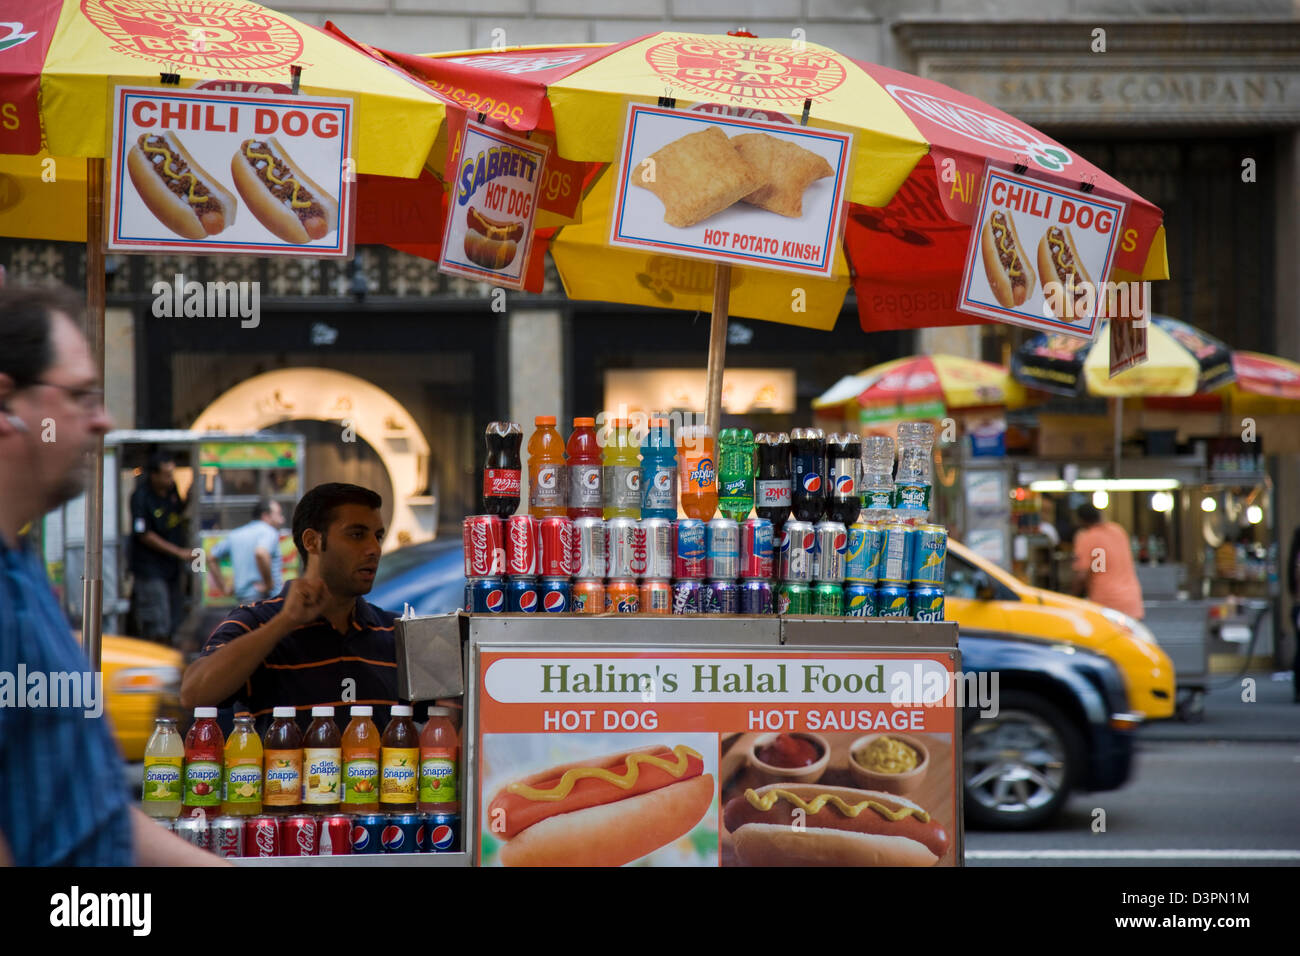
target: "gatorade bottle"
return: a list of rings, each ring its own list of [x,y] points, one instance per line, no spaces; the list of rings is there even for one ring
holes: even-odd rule
[[[495,515],[504,518],[513,515],[519,507],[521,478],[520,446],[522,439],[522,428],[514,422],[491,422],[485,429],[486,456],[483,475],[483,514]]]
[[[217,722],[217,707],[197,707],[194,711],[194,721],[186,735],[184,745],[184,776],[183,815],[214,817],[219,814],[224,755],[224,736]]]
[[[536,416],[535,421],[536,428],[528,443],[529,501],[529,514],[538,518],[567,516],[568,481],[565,466],[565,444],[555,427],[557,419],[553,416]]]
[[[755,441],[753,432],[748,429],[727,428],[720,431],[718,438],[718,507],[723,516],[738,522],[745,521],[754,505],[754,463]]]
[[[372,719],[373,709],[370,705],[353,705],[351,709],[351,719],[342,738],[342,811],[353,813],[373,812],[378,808],[379,788],[379,765],[381,742],[380,734]]]
[[[421,813],[458,813],[460,809],[459,774],[460,741],[456,730],[450,719],[451,709],[444,707],[431,707],[428,711],[429,718],[420,735],[420,775],[418,808]]]
[[[717,508],[716,459],[713,434],[708,425],[683,426],[679,431],[679,474],[681,489],[681,507],[688,517],[704,521],[712,520]]]
[[[641,517],[640,469],[638,451],[629,434],[629,423],[625,420],[612,420],[610,424],[610,431],[603,449],[603,471],[602,480],[604,503],[603,518],[626,517],[637,519]]]
[[[224,749],[224,769],[222,787],[222,815],[249,816],[259,815],[262,811],[263,793],[263,747],[254,727],[254,720],[251,714],[242,714],[235,717],[231,734]]]
[[[413,708],[408,705],[394,705],[391,709],[392,716],[383,733],[381,751],[380,809],[384,812],[409,812],[415,810],[418,791],[419,763],[419,732],[412,718]]]
[[[581,417],[573,419],[573,429],[567,444],[569,489],[568,496],[568,516],[573,519],[585,517],[602,518],[603,509],[601,452],[594,426],[595,418]]]
[[[641,518],[665,518],[671,521],[677,517],[677,453],[672,441],[670,422],[665,418],[657,417],[650,420],[647,432],[641,446]]]

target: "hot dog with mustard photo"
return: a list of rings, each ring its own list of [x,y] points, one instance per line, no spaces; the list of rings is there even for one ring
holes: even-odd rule
[[[339,205],[336,199],[307,175],[289,156],[275,136],[262,139],[245,139],[232,157],[231,170],[235,185],[250,210],[260,223],[281,240],[300,245],[324,238],[338,226]]]
[[[174,132],[142,133],[127,154],[127,166],[131,180],[146,206],[160,222],[185,239],[198,240],[221,233],[234,223],[238,205],[233,195],[197,163]]]
[[[1050,226],[1040,239],[1037,255],[1046,300],[1058,318],[1067,321],[1085,317],[1090,310],[1095,293],[1071,231],[1067,226]],[[1052,283],[1058,284],[1054,290]]]
[[[525,230],[523,223],[515,221],[502,221],[490,218],[474,206],[470,206],[467,212],[467,230],[464,240],[465,255],[474,263],[486,269],[499,270],[506,268],[514,261],[520,241],[524,238]]]
[[[986,273],[991,290],[999,304],[1005,308],[1023,305],[1028,298],[1035,281],[1035,274],[1020,242],[1013,219],[1009,211],[999,209],[992,211],[981,233],[981,250]]]

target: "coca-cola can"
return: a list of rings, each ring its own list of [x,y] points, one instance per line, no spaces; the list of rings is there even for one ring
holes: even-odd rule
[[[317,817],[300,813],[286,818],[281,825],[281,855],[287,857],[316,855],[317,849],[319,826]]]
[[[669,580],[673,575],[674,552],[673,523],[667,518],[650,518],[640,520],[638,531],[638,539],[645,553],[644,569],[639,576],[644,580]]]
[[[813,562],[817,543],[815,528],[812,523],[799,520],[790,520],[785,524],[781,541],[780,558],[780,579],[785,582],[808,583],[812,581]]]
[[[527,514],[514,514],[506,521],[505,532],[505,549],[506,575],[513,577],[533,577],[538,575],[541,562],[541,550],[539,520]]]
[[[318,855],[350,855],[352,850],[351,838],[352,828],[352,817],[341,814],[333,814],[325,817],[321,820],[318,841]]]
[[[205,850],[212,850],[211,835],[207,818],[201,814],[177,819],[174,828],[175,834],[193,845]]]
[[[244,841],[245,855],[251,857],[272,857],[280,855],[280,828],[278,819],[271,815],[259,815],[248,818],[245,822]]]
[[[706,549],[706,523],[698,519],[684,518],[676,522],[674,528],[674,568],[673,577],[678,580],[704,580],[707,570]]]
[[[637,555],[638,523],[635,518],[616,517],[606,521],[607,533],[607,578],[612,579],[628,579],[637,577],[641,573],[634,568],[638,561]],[[640,547],[641,555],[639,562],[644,565],[644,541]]]
[[[573,576],[574,540],[574,521],[568,517],[553,516],[540,519],[541,575],[545,577],[569,577]]]
[[[210,824],[212,850],[216,855],[227,858],[243,857],[243,838],[244,824],[242,818],[234,816],[219,816]]]
[[[463,522],[464,569],[466,578],[489,577],[505,574],[506,560],[504,537],[504,523],[500,517],[489,515],[467,516]]]
[[[606,526],[603,518],[583,517],[574,521],[572,571],[573,577],[580,580],[605,579],[607,572],[607,549]]]

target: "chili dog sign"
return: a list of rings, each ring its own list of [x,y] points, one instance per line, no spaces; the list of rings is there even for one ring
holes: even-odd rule
[[[126,252],[236,253],[342,257],[350,254],[354,213],[353,117],[351,101],[303,96],[272,96],[198,89],[166,91],[155,88],[118,87],[115,92],[110,188],[109,249]]]
[[[459,154],[449,168],[455,179],[448,183],[448,208],[439,270],[515,289],[524,288],[533,238],[539,188],[543,180],[549,147],[467,120]]]
[[[988,165],[971,237],[957,309],[985,318],[1047,331],[1089,338],[1096,332],[1118,239],[1127,208],[1125,202],[1054,184]]]

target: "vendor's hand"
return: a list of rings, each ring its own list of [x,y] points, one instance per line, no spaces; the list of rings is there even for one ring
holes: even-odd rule
[[[323,580],[315,579],[298,579],[291,584],[281,612],[294,626],[303,626],[312,622],[321,614],[329,597],[329,592]]]

